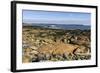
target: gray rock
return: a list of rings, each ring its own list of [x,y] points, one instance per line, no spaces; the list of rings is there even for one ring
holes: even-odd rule
[[[37,56],[39,61],[44,60],[46,59],[44,54],[38,54]]]
[[[46,54],[45,56],[46,60],[50,60],[51,56],[50,54]]]

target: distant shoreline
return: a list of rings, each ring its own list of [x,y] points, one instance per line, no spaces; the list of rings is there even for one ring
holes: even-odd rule
[[[35,23],[30,23],[32,24],[24,23],[23,22],[23,26],[25,26],[29,27],[27,26],[31,27],[42,28],[55,29],[61,29],[68,30],[66,29],[70,30],[74,30],[78,29],[83,30],[90,30],[91,28],[92,27],[88,25],[74,24],[60,24],[62,25],[56,24],[47,24],[39,23],[41,24]]]

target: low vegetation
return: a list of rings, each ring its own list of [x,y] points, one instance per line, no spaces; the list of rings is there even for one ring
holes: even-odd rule
[[[91,59],[91,48],[90,44],[91,40],[90,36],[91,34],[90,35],[90,30],[80,30],[78,29],[74,30],[70,30],[54,29],[48,29],[44,28],[43,30],[43,28],[28,26],[23,26],[22,35],[22,44],[23,52],[22,52],[23,54],[22,59],[23,63],[35,62],[48,61],[62,61],[79,60],[87,60]]]

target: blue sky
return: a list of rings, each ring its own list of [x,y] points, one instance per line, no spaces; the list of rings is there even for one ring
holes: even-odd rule
[[[80,24],[85,25],[90,25],[91,23],[91,14],[90,13],[86,13],[72,12],[62,12],[48,11],[43,11],[29,10],[23,10],[23,23],[42,23],[57,24],[78,24],[82,25]]]

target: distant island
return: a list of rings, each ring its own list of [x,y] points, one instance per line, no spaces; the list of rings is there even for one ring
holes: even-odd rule
[[[38,23],[23,23],[23,26],[31,26],[43,28],[57,29],[62,29],[67,30],[65,29],[69,30],[73,30],[77,29],[84,30],[90,30],[91,28],[91,26],[90,25],[76,24],[52,24]]]

